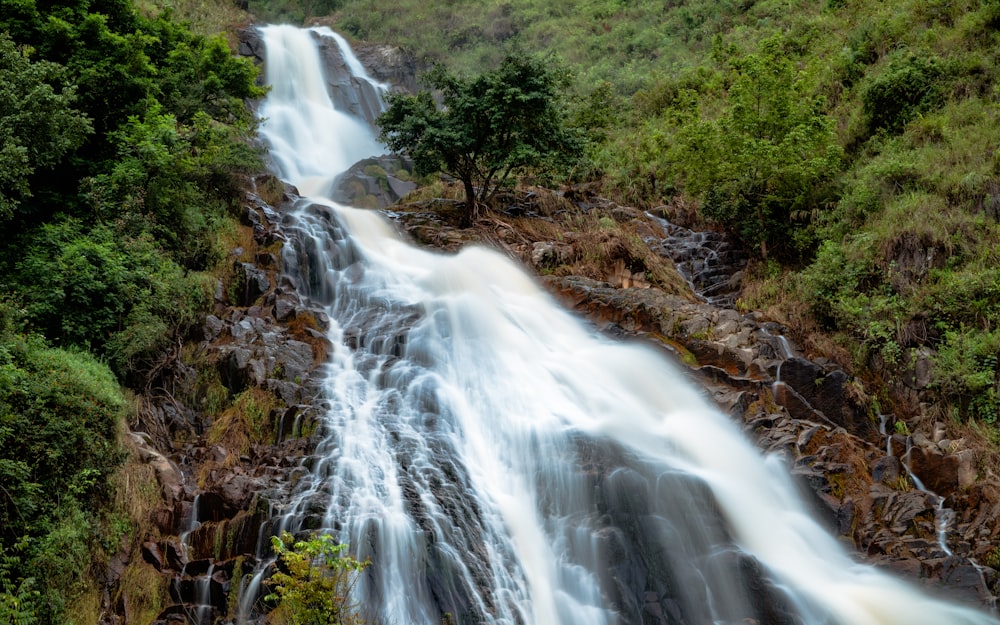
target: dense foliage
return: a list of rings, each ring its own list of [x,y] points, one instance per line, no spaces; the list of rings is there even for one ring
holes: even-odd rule
[[[261,168],[260,154],[248,141],[256,124],[244,101],[261,95],[252,63],[235,57],[223,37],[203,37],[164,14],[141,15],[130,0],[30,2],[0,0],[0,222],[6,233],[0,244],[0,622],[67,623],[77,618],[68,607],[128,529],[128,521],[110,512],[110,476],[124,460],[118,437],[128,406],[118,384],[139,384],[169,346],[183,339],[210,302],[211,272],[223,255],[216,239],[233,217],[242,177]]]
[[[497,68],[472,78],[455,77],[439,65],[423,77],[424,82],[441,93],[442,106],[438,107],[430,92],[424,91],[415,95],[400,94],[390,98],[388,109],[376,120],[382,131],[380,139],[392,150],[412,156],[418,175],[442,171],[462,181],[465,192],[464,224],[469,225],[476,219],[480,206],[489,203],[498,188],[530,170],[537,172],[554,168],[561,160],[564,164],[580,152],[581,142],[567,126],[559,100],[560,75],[545,61],[521,55],[510,55]]]
[[[64,622],[63,610],[92,565],[90,550],[99,547],[102,541],[114,546],[117,537],[107,530],[110,521],[103,507],[109,498],[108,479],[124,458],[115,439],[126,409],[125,400],[111,372],[87,353],[49,348],[41,336],[19,333],[15,323],[20,313],[8,304],[0,305],[0,523],[0,622]]]

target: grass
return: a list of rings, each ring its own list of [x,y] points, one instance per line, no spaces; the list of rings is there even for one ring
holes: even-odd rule
[[[233,1],[179,0],[136,0],[135,4],[142,14],[149,16],[154,16],[166,10],[172,11],[174,17],[181,21],[189,23],[193,32],[205,36],[225,34],[234,50],[236,41],[235,33],[238,29],[251,25],[252,15],[243,10]]]
[[[165,606],[169,604],[169,586],[170,582],[166,576],[160,573],[151,565],[145,562],[139,552],[139,546],[133,552],[128,565],[122,573],[114,601],[126,601],[129,611],[129,624],[148,625],[153,622]]]
[[[276,434],[274,430],[276,426],[272,414],[275,409],[284,405],[281,400],[265,389],[252,387],[234,397],[233,404],[214,420],[207,434],[209,444],[219,444],[238,455],[247,454],[252,444],[266,444],[273,443]]]

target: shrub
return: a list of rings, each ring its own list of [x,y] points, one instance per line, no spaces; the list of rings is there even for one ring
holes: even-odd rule
[[[912,52],[903,52],[891,56],[885,71],[870,82],[862,92],[863,110],[870,132],[885,131],[891,134],[898,134],[908,122],[918,115],[943,104],[943,95],[938,81],[942,74],[942,64],[937,58]]]
[[[281,537],[272,537],[272,546],[279,557],[283,570],[274,574],[269,582],[274,589],[265,599],[279,602],[276,617],[279,621],[293,625],[360,625],[364,622],[350,598],[350,594],[359,572],[368,566],[368,562],[360,562],[344,553],[346,545],[336,544],[330,535],[314,536],[308,540],[297,541],[286,531]]]

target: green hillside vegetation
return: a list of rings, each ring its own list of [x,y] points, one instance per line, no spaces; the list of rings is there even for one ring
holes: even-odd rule
[[[256,124],[244,101],[264,93],[255,84],[257,71],[248,60],[235,58],[224,36],[200,36],[165,13],[139,13],[129,0],[58,1],[42,3],[0,0],[0,223],[5,235],[0,243],[0,623],[96,623],[100,587],[109,558],[135,537],[132,496],[119,474],[128,460],[121,432],[132,408],[125,388],[143,389],[168,348],[185,339],[206,312],[218,270],[234,228],[247,174],[262,171],[262,157],[249,141]]]
[[[425,64],[441,61],[459,73],[491,69],[511,48],[553,54],[573,75],[571,90],[577,124],[591,132],[590,169],[573,175],[602,181],[605,195],[638,206],[698,207],[701,216],[729,230],[756,254],[742,306],[763,309],[794,327],[803,342],[875,382],[882,408],[911,418],[917,407],[895,392],[906,368],[918,354],[930,354],[934,368],[932,418],[993,423],[999,414],[997,352],[1000,347],[1000,180],[1000,85],[1000,1],[830,0],[826,3],[780,0],[656,2],[626,0],[450,2],[343,0],[326,21],[355,39],[400,44]],[[305,16],[307,5],[282,2],[284,16]],[[270,5],[264,0],[249,8],[267,16]]]

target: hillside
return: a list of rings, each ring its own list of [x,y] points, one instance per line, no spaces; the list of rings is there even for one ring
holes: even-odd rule
[[[801,342],[863,376],[876,391],[880,409],[908,419],[912,427],[938,420],[953,424],[993,424],[998,416],[997,365],[1000,278],[997,261],[1000,208],[997,63],[1000,4],[994,2],[836,1],[826,2],[544,2],[516,0],[500,3],[453,2],[439,5],[404,0],[390,4],[345,0],[324,20],[358,40],[385,41],[403,46],[424,63],[441,62],[462,72],[489,67],[505,49],[550,54],[574,75],[571,98],[578,122],[592,133],[591,170],[574,172],[577,179],[600,180],[608,197],[642,207],[666,205],[678,215],[697,207],[702,218],[728,230],[756,253],[739,306],[763,310],[794,328]],[[249,7],[266,15],[268,4]]]

